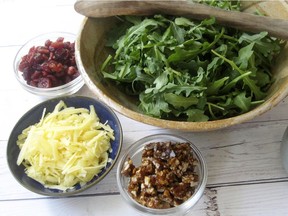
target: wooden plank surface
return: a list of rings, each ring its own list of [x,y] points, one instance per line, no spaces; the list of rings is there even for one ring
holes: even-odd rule
[[[269,215],[286,216],[288,213],[288,209],[285,208],[286,202],[284,201],[288,199],[287,182],[276,182],[278,183],[255,184],[218,187],[210,189],[206,189],[205,194],[188,215],[195,216],[252,216],[271,216]],[[127,206],[123,201],[119,194],[115,195],[109,195],[98,196],[96,195],[56,199],[50,198],[41,198],[5,201],[0,202],[0,214],[10,216],[19,215],[23,215],[23,208],[25,212],[25,215],[38,215],[41,211],[41,216],[57,215],[84,216],[96,215],[95,212],[99,212],[103,215],[110,216],[114,216],[117,210],[117,215],[137,215],[139,214]],[[116,211],[111,211],[112,206]]]
[[[280,156],[280,148],[282,136],[288,124],[288,97],[276,107],[264,114],[248,122],[218,131],[213,131],[206,133],[195,133],[163,129],[140,123],[118,114],[124,130],[124,143],[123,150],[138,139],[151,134],[160,133],[171,133],[178,134],[191,140],[199,147],[207,162],[209,176],[205,194],[189,215],[202,216],[267,216],[274,215],[281,216],[288,215],[288,175],[282,167]],[[59,30],[77,33],[79,25],[83,17],[73,11],[73,0],[54,0],[42,2],[29,0],[24,2],[19,0],[0,0],[0,57],[1,73],[6,75],[0,79],[0,115],[1,123],[0,130],[0,215],[48,215],[90,215],[138,215],[129,208],[120,197],[116,184],[115,173],[116,165],[106,178],[97,185],[84,192],[69,198],[54,198],[37,195],[20,186],[10,173],[6,160],[6,147],[8,138],[13,127],[20,117],[29,109],[36,104],[44,100],[26,92],[18,85],[13,73],[13,61],[17,51],[24,42],[30,38],[47,31],[55,31]],[[94,96],[85,85],[77,94],[81,95]],[[18,15],[19,19],[10,19],[12,12]],[[49,16],[44,16],[48,11],[52,12]],[[65,14],[60,19],[60,14]],[[40,19],[43,25],[39,25]]]

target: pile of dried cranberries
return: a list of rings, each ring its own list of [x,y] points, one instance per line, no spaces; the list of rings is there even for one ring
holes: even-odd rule
[[[60,86],[67,83],[71,81],[79,76],[79,74],[75,59],[75,42],[64,41],[64,37],[59,37],[56,41],[46,40],[44,46],[34,46],[30,48],[28,54],[24,55],[21,60],[18,67],[19,71],[23,72],[23,77],[28,85],[41,88],[48,88]]]

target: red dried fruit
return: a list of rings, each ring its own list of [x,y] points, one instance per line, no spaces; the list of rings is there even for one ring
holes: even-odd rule
[[[58,48],[60,49],[56,49],[54,53],[54,57],[55,59],[59,59],[66,60],[69,56],[69,50],[68,50],[64,48]]]
[[[57,42],[59,41],[55,42],[52,42],[49,47],[49,50],[53,51],[57,49],[59,49],[62,48],[60,49],[64,48],[64,46],[63,42]]]
[[[67,76],[67,72],[65,72],[65,70],[60,71],[62,72],[55,73],[55,76],[60,78],[65,76],[66,74]]]
[[[52,83],[51,79],[50,79],[46,77],[43,77],[39,79],[38,82],[37,87],[42,88],[48,88],[52,87]]]
[[[64,37],[58,37],[56,41],[57,42],[63,42],[64,41]]]
[[[68,75],[72,75],[76,73],[77,71],[77,70],[74,66],[70,66],[68,69],[67,73]]]
[[[45,46],[45,47],[49,47],[52,42],[52,41],[48,39],[47,41],[46,39]]]
[[[78,70],[77,71],[77,72],[72,75],[72,80],[78,77],[79,75],[80,77],[80,74]]]
[[[47,54],[51,52],[46,48],[48,47],[42,46],[38,46],[37,48],[37,52],[44,54]]]
[[[34,71],[32,75],[31,74],[31,79],[34,80],[39,79],[42,75],[43,74],[39,71]]]
[[[77,67],[75,59],[75,42],[64,41],[64,37],[58,37],[55,42],[48,39],[45,41],[44,45],[34,46],[30,48],[28,54],[24,55],[21,60],[18,67],[19,71],[21,71],[24,79],[28,85],[35,86],[41,88],[47,88],[56,87],[67,83],[78,77],[80,74]]]
[[[23,72],[25,69],[29,67],[29,62],[28,62],[24,59],[26,59],[26,57],[25,55],[22,59],[22,62],[20,62],[18,69]]]
[[[64,78],[64,82],[65,84],[70,82],[72,79],[69,75],[66,75]]]

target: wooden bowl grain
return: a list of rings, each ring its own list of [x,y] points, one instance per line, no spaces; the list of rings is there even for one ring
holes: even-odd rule
[[[115,85],[104,78],[100,70],[101,64],[106,58],[109,52],[105,47],[105,34],[120,21],[115,17],[101,18],[91,18],[85,17],[81,26],[76,42],[75,54],[78,67],[85,82],[91,91],[101,100],[116,111],[130,118],[140,122],[159,127],[165,128],[192,131],[195,132],[215,130],[242,123],[252,119],[268,111],[274,107],[288,95],[288,44],[284,49],[277,60],[272,72],[275,80],[268,93],[265,102],[247,113],[226,119],[204,122],[196,122],[176,121],[160,119],[148,116],[144,114],[138,109],[135,98],[129,96],[121,92]],[[243,11],[251,13],[256,11],[260,11],[271,17],[288,19],[288,3],[284,1],[277,1],[257,2],[253,1],[244,1],[243,7]]]

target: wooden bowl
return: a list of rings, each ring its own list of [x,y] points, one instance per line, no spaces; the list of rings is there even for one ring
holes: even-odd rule
[[[160,119],[148,116],[142,113],[138,108],[135,99],[121,92],[115,85],[104,78],[100,70],[101,65],[109,53],[105,48],[105,36],[106,32],[115,26],[119,20],[115,17],[103,18],[89,18],[85,17],[80,29],[79,34],[76,40],[76,50],[75,55],[79,70],[83,77],[85,82],[92,92],[100,99],[116,111],[134,120],[159,127],[166,128],[193,131],[206,131],[220,129],[250,120],[262,114],[275,106],[288,95],[288,44],[284,49],[277,60],[272,72],[275,80],[269,91],[264,103],[263,103],[247,113],[226,119],[204,122],[198,122],[176,121]],[[255,2],[243,1],[243,11],[248,12],[252,12],[259,11],[271,17],[288,19],[288,3],[283,1],[271,1],[256,3]]]

